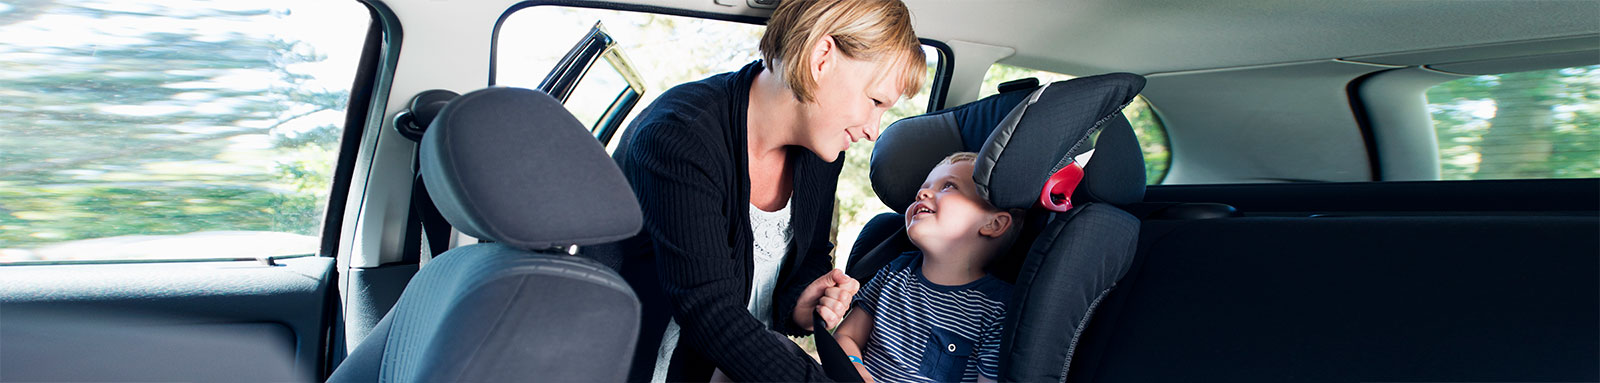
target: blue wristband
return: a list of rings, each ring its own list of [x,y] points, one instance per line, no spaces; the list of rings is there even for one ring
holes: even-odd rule
[[[860,364],[864,365],[864,363],[860,357],[853,355],[846,356],[850,359],[852,363]]]

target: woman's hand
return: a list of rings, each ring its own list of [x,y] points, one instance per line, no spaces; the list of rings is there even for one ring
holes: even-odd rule
[[[812,318],[814,313],[820,314],[829,329],[837,327],[848,310],[853,297],[859,289],[859,282],[848,276],[841,270],[835,269],[820,277],[807,286],[797,301],[792,320],[802,328],[808,331],[815,331]]]

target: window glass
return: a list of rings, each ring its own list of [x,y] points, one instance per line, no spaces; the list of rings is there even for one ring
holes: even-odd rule
[[[47,260],[251,257],[315,253],[348,96],[370,18],[368,10],[360,3],[301,0],[264,3],[131,0],[45,0],[20,3],[0,1],[0,184],[0,263]]]
[[[1600,66],[1580,67],[1469,77],[1443,83],[1429,89],[1426,94],[1439,145],[1442,180],[1559,178],[1581,178],[1600,177],[1600,106]]]
[[[584,123],[586,128],[593,129],[622,91],[626,90],[628,86],[622,75],[604,60],[600,60],[590,68],[583,78],[574,88],[566,103],[567,108],[580,122]]]
[[[1170,160],[1170,151],[1163,125],[1150,103],[1142,96],[1137,96],[1123,111],[1133,129],[1143,151],[1146,169],[1146,184],[1159,184],[1166,175]],[[986,73],[980,92],[980,98],[998,94],[998,85],[1008,81],[1031,77],[1040,79],[1041,84],[1071,79],[1075,76],[1001,64],[994,64]]]
[[[495,85],[528,88],[535,88],[573,46],[599,21],[615,42],[615,48],[624,52],[643,83],[644,90],[637,105],[620,125],[625,129],[637,113],[652,102],[665,90],[682,83],[699,80],[714,74],[737,70],[760,57],[757,47],[764,26],[717,20],[637,12],[554,6],[536,6],[516,11],[502,23],[497,40],[495,58]],[[566,104],[569,111],[590,127],[599,119],[627,84],[622,77],[602,59],[594,65],[583,80],[578,83]],[[611,141],[611,151],[623,134],[619,132]]]

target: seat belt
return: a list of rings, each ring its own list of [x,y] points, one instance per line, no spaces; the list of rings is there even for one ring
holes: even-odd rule
[[[459,95],[451,91],[434,89],[422,92],[413,97],[407,108],[395,117],[394,127],[399,134],[417,144],[414,153],[412,165],[414,177],[402,248],[402,259],[404,263],[420,263],[422,254],[425,250],[431,259],[447,250],[449,246],[449,237],[452,227],[432,202],[420,172],[420,153],[422,136],[427,127],[448,102]]]
[[[825,320],[818,313],[814,313],[814,341],[820,362],[826,375],[831,379],[838,382],[844,382],[859,383],[864,381],[836,340],[828,331]]]
[[[420,154],[420,143],[417,157],[413,162],[414,178],[412,185],[411,202],[406,221],[407,225],[403,239],[402,260],[407,264],[420,262],[422,253],[426,251],[430,259],[449,249],[449,237],[452,227],[442,216],[432,201],[419,170]]]

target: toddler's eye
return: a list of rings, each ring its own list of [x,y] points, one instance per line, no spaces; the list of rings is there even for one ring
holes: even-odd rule
[[[941,189],[942,190],[947,190],[956,188],[956,184],[947,181]]]

